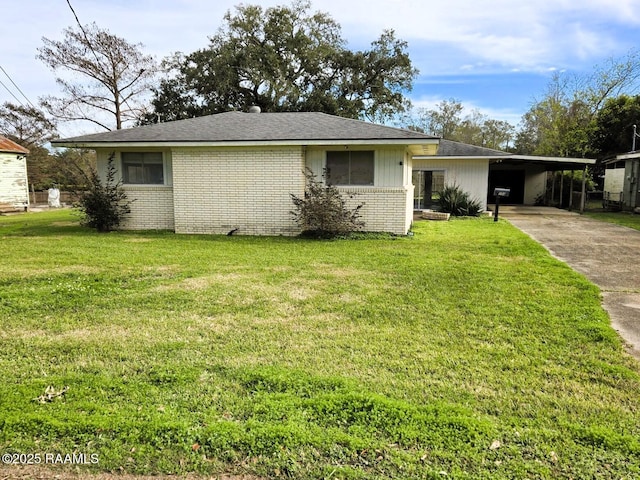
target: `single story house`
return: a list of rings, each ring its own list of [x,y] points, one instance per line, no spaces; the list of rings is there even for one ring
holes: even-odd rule
[[[51,143],[57,147],[87,148],[96,150],[99,173],[105,174],[109,158],[113,157],[129,199],[135,200],[123,229],[171,229],[178,233],[224,234],[234,230],[239,234],[260,235],[294,235],[300,232],[290,213],[293,207],[290,195],[302,196],[305,188],[305,170],[310,172],[334,185],[348,198],[352,205],[363,204],[361,212],[366,230],[406,234],[412,224],[414,209],[430,209],[432,194],[439,186],[455,183],[481,201],[485,209],[490,200],[492,171],[524,172],[524,185],[511,187],[524,191],[522,202],[534,197],[527,189],[532,177],[542,188],[543,179],[536,177],[535,172],[543,173],[545,167],[535,165],[535,157],[514,156],[508,153],[452,142],[427,134],[314,112],[262,113],[254,111],[249,113],[230,112],[190,119],[57,140]],[[551,162],[552,166],[559,168],[560,162]],[[519,165],[530,160],[532,165]]]
[[[603,200],[607,203],[615,204],[625,209],[632,210],[636,209],[640,210],[640,152],[636,151],[618,155],[603,162],[606,168],[605,171],[603,193]]]
[[[0,135],[0,204],[4,208],[19,209],[23,209],[29,205],[29,198],[26,156],[29,152],[29,150],[14,142]]]

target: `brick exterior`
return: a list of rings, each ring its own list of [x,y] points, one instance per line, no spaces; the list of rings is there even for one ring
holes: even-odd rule
[[[407,197],[412,201],[412,192],[405,188],[345,187],[339,187],[339,191],[344,195],[349,208],[354,208],[359,204],[364,205],[360,211],[361,220],[365,222],[364,231],[373,232],[387,232],[405,236],[410,227],[410,221],[407,217]]]
[[[304,191],[304,154],[301,147],[283,147],[263,148],[235,148],[201,149],[193,148],[173,149],[172,156],[175,220],[175,232],[180,233],[224,234],[236,229],[239,235],[296,235],[300,231],[289,212],[292,208],[290,194],[302,195]]]
[[[240,235],[296,235],[301,233],[290,212],[293,208],[290,194],[303,196],[305,184],[304,170],[309,167],[321,174],[327,147],[305,148],[297,146],[256,147],[176,147],[164,151],[166,185],[123,185],[124,189],[131,201],[131,212],[120,227],[133,230],[152,229],[167,229],[186,234],[226,234],[234,230]],[[363,203],[361,213],[365,231],[378,231],[405,235],[410,228],[412,217],[413,187],[410,182],[411,163],[405,157],[405,148],[384,148],[376,150],[376,186],[359,186],[339,187],[351,208]],[[104,150],[98,153],[98,165],[103,176],[110,151]]]
[[[134,186],[128,185],[123,187],[131,204],[131,212],[122,224],[120,228],[134,230],[174,230],[173,188],[170,186]]]

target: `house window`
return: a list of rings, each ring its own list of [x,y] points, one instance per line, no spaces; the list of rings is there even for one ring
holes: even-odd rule
[[[128,184],[164,184],[164,169],[162,152],[123,152],[121,155],[122,161],[123,183]]]
[[[327,178],[327,182],[332,185],[374,185],[374,151],[328,151],[326,159]]]

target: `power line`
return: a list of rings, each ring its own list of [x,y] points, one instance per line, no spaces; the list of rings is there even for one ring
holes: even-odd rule
[[[7,86],[0,80],[0,85],[2,85],[7,91],[20,105],[24,107],[24,105]]]
[[[0,69],[11,82],[18,91],[26,100],[32,107],[37,109],[37,108],[29,99],[13,80],[2,66],[0,64]],[[17,99],[14,94],[10,92],[22,106],[24,106],[21,101]],[[5,88],[7,88],[6,85]]]
[[[75,18],[76,22],[82,33],[88,46],[94,57],[97,65],[100,65],[100,61],[96,52],[91,42],[74,9],[71,4],[70,0],[65,0],[68,5]],[[124,104],[131,110],[133,110],[125,97]]]

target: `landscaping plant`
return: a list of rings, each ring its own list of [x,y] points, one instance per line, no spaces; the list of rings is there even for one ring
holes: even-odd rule
[[[482,206],[480,202],[471,198],[467,192],[463,191],[461,187],[457,185],[445,185],[445,187],[439,192],[438,201],[439,210],[445,213],[449,213],[454,216],[478,216],[482,209]]]
[[[77,209],[83,214],[82,225],[95,229],[99,232],[110,232],[119,226],[124,218],[130,211],[130,203],[125,192],[122,188],[122,182],[116,179],[116,171],[114,159],[115,155],[113,152],[108,159],[106,178],[104,182],[95,168],[91,167],[88,177],[88,188],[78,193]]]
[[[302,230],[302,235],[317,238],[334,238],[340,236],[344,236],[359,230],[364,226],[364,222],[360,220],[360,209],[364,205],[360,204],[353,208],[349,208],[346,200],[336,187],[322,182],[311,172],[307,170],[305,174],[306,180],[306,186],[303,198],[290,194],[294,205],[294,210],[290,212]]]

